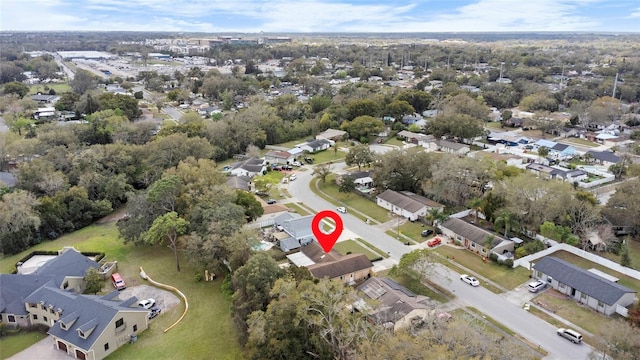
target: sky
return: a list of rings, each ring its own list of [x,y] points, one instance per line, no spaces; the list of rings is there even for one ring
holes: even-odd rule
[[[391,32],[530,32],[534,31],[627,32],[640,32],[640,0],[0,0],[0,31],[78,31],[158,31],[181,32],[303,33],[334,32],[384,33]]]

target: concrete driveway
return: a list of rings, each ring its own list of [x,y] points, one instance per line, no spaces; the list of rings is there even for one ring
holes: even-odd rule
[[[8,360],[31,360],[36,359],[59,360],[67,360],[71,358],[63,351],[58,350],[54,348],[54,340],[52,336],[47,336],[47,337],[24,350],[8,358]]]

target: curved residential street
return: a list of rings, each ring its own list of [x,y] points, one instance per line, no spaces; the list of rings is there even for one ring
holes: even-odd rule
[[[498,295],[482,287],[472,287],[459,280],[459,274],[441,265],[437,265],[432,280],[456,294],[456,303],[461,306],[472,306],[506,326],[534,344],[540,345],[549,354],[545,359],[587,359],[592,348],[586,344],[576,345],[556,335],[556,328],[508,300],[506,294]],[[397,264],[402,255],[419,247],[421,245],[406,246],[397,240],[386,234],[375,225],[369,225],[353,215],[348,213],[339,215],[343,218],[344,227],[374,246],[390,255],[389,259],[392,263]],[[307,171],[296,171],[298,179],[286,185],[289,192],[293,197],[315,211],[319,211],[328,209],[335,210],[335,206],[317,195],[308,188],[312,178],[312,167],[307,166]],[[338,173],[343,171],[346,166],[344,162],[333,164],[332,171]]]

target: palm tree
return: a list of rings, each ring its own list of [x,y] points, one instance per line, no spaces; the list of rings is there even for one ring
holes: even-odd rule
[[[478,223],[478,212],[482,210],[483,200],[484,199],[478,198],[473,198],[468,201],[467,206],[472,210],[473,210],[475,217],[475,223]]]
[[[504,228],[504,236],[507,237],[510,230],[518,225],[517,221],[514,214],[503,209],[495,220],[494,225],[496,231],[501,228]]]
[[[437,227],[437,225],[445,221],[449,218],[449,215],[445,214],[441,209],[437,208],[431,208],[425,217],[426,219],[431,221],[431,224],[435,231]]]

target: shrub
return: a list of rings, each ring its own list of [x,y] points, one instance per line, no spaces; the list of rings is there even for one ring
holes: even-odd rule
[[[195,274],[194,278],[196,282],[201,282],[203,280],[203,276],[202,273],[199,272]]]
[[[513,259],[510,258],[504,261],[504,265],[508,267],[509,268],[513,268],[513,263],[514,263]]]
[[[498,260],[498,255],[495,253],[491,253],[489,256],[489,257],[493,262],[497,262]]]

